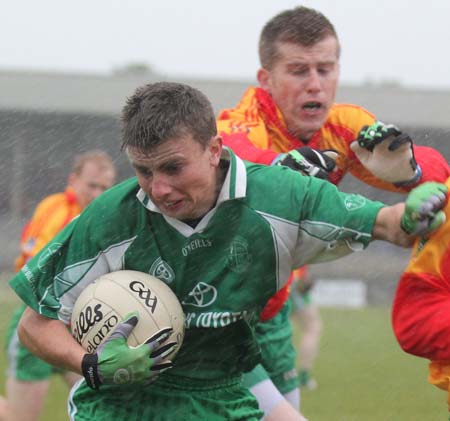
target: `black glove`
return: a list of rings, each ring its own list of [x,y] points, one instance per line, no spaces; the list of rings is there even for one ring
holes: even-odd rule
[[[394,124],[385,124],[377,120],[372,126],[364,126],[360,131],[357,139],[359,146],[372,152],[375,146],[390,137],[393,137],[388,149],[392,151],[397,149],[402,143],[413,143],[408,134],[402,133]]]
[[[328,180],[329,176],[329,173],[333,171],[336,165],[335,161],[338,155],[337,151],[331,149],[325,150],[316,150],[308,146],[304,146],[290,151],[284,154],[280,154],[276,159],[273,164],[286,166],[296,171],[299,171],[305,175],[311,176],[322,179]]]

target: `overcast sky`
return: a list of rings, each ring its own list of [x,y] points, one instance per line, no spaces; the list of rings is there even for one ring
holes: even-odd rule
[[[25,69],[93,73],[107,73],[128,63],[146,63],[163,75],[220,78],[254,79],[258,64],[257,49],[258,36],[264,23],[279,11],[302,4],[320,10],[334,23],[342,43],[341,80],[346,83],[359,84],[364,82],[397,81],[408,86],[450,89],[450,0],[420,0],[320,0],[299,2],[287,0],[125,0],[73,0],[9,0],[2,3],[2,23],[0,27],[0,70]]]

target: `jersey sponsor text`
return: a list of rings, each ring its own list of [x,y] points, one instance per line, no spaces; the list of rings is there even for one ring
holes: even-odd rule
[[[187,329],[195,327],[198,328],[221,328],[225,327],[242,319],[247,318],[248,313],[245,309],[244,311],[234,312],[215,312],[193,313],[187,313],[186,315],[185,326]]]

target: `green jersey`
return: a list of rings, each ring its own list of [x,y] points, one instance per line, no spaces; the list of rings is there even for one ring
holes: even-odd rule
[[[213,379],[235,376],[255,366],[260,356],[253,328],[264,305],[286,282],[292,268],[317,261],[329,260],[366,246],[370,240],[375,218],[383,204],[367,200],[361,196],[339,192],[334,185],[324,181],[304,176],[285,167],[271,167],[243,162],[226,148],[221,159],[228,161],[227,174],[215,205],[194,228],[184,222],[163,215],[151,200],[140,188],[135,178],[129,179],[106,192],[92,203],[62,231],[11,280],[11,285],[26,304],[42,315],[69,323],[74,304],[81,291],[101,275],[109,272],[126,269],[149,273],[164,281],[175,293],[182,305],[186,318],[185,340],[169,374],[200,379]]]

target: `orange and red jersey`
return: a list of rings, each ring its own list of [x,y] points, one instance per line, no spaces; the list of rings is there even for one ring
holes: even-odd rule
[[[81,212],[81,208],[77,201],[75,193],[71,187],[67,187],[65,191],[51,195],[42,200],[37,206],[31,219],[24,227],[22,231],[20,244],[21,254],[15,259],[15,269],[17,271],[30,259],[66,225],[76,216]]]
[[[446,222],[428,240],[418,239],[415,243],[410,261],[400,280],[396,291],[392,313],[392,321],[394,332],[399,343],[406,352],[414,355],[432,360],[429,372],[429,382],[450,392],[450,227],[450,202],[445,206]],[[450,190],[450,177],[445,183]]]
[[[268,93],[261,88],[249,88],[244,94],[241,100],[234,109],[227,109],[220,112],[217,121],[218,133],[222,136],[224,144],[234,150],[237,155],[246,160],[253,162],[270,165],[279,153],[283,153],[306,145],[300,139],[293,137],[288,131],[283,116]],[[347,172],[351,174],[363,182],[374,187],[395,192],[405,193],[415,186],[397,187],[374,176],[364,167],[350,148],[350,144],[355,140],[363,126],[370,125],[375,122],[375,116],[359,106],[347,104],[335,104],[331,109],[325,122],[321,129],[317,131],[307,143],[310,147],[318,150],[333,149],[339,153],[336,163],[336,170],[330,174],[330,181],[335,184],[339,183]],[[415,157],[422,170],[422,176],[420,182],[433,181],[444,182],[450,175],[450,170],[446,161],[439,152],[429,147],[413,145]],[[276,314],[276,310],[280,309],[289,295],[290,281],[286,286],[287,291],[280,290],[268,305],[272,310],[263,312],[264,321]]]
[[[223,139],[224,144],[234,150],[237,155],[248,161],[270,165],[279,153],[283,153],[306,145],[300,140],[292,136],[288,131],[282,115],[269,94],[261,88],[249,88],[245,93],[236,108],[223,110],[219,115],[217,121],[219,134]],[[364,167],[350,148],[350,144],[355,140],[363,126],[374,124],[375,116],[359,106],[347,104],[334,104],[322,128],[316,132],[307,144],[312,148],[320,150],[329,149],[335,149],[339,154],[336,162],[337,170],[330,175],[330,182],[338,184],[344,176],[348,172],[366,184],[385,190],[404,193],[410,190],[413,186],[399,188],[388,182],[383,181],[375,177]],[[444,182],[450,175],[446,161],[439,152],[429,147],[413,145],[415,157],[422,170],[422,176],[420,182],[433,181]]]

